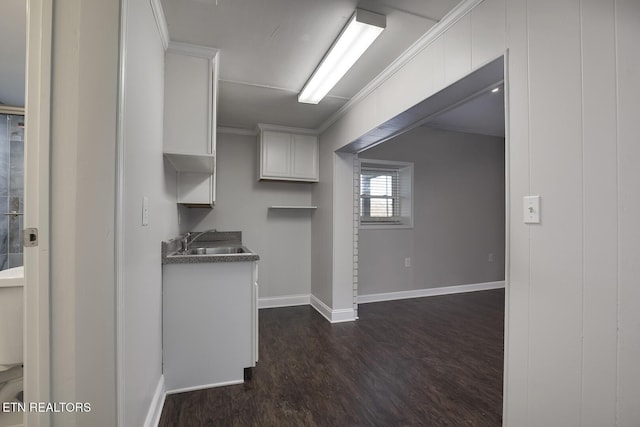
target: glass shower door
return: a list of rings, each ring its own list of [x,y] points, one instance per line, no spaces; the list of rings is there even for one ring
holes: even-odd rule
[[[23,265],[23,248],[22,241],[24,194],[24,115],[0,114],[0,270],[11,268]]]

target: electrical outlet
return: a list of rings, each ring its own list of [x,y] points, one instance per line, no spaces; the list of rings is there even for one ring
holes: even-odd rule
[[[411,261],[412,261],[410,257],[407,257],[404,259],[405,263],[405,267],[411,267]]]
[[[488,256],[488,262],[494,262],[494,255],[493,253],[489,253]]]

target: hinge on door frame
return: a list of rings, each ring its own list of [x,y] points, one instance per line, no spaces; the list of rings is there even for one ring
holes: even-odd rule
[[[38,229],[36,228],[25,228],[23,231],[23,243],[24,247],[31,247],[38,246]]]

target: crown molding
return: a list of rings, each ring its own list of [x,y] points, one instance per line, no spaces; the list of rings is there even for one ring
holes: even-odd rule
[[[318,133],[322,133],[325,131],[351,109],[353,108],[402,68],[410,61],[473,9],[484,0],[464,0],[456,6],[435,25],[406,50],[376,77],[363,88],[338,110],[329,117],[318,129]]]
[[[222,126],[218,126],[216,130],[218,134],[227,134],[247,136],[256,136],[258,132],[254,129],[239,128],[235,127]]]
[[[170,41],[166,50],[167,52],[171,52],[190,55],[203,58],[212,59],[216,58],[219,53],[219,49],[203,46],[196,45],[185,43],[180,42]]]
[[[259,123],[257,125],[257,132],[265,131],[274,131],[281,132],[302,134],[313,135],[319,135],[318,131],[314,129],[301,128],[269,124]]]
[[[169,35],[168,29],[163,9],[160,0],[150,0],[151,7],[154,17],[157,29],[163,46],[165,50],[168,48],[170,40]]]

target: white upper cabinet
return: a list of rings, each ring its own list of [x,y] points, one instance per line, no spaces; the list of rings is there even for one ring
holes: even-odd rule
[[[286,128],[278,126],[259,124],[260,133],[259,140],[259,180],[281,180],[318,182],[318,137],[315,131],[295,128]]]
[[[318,139],[317,135],[292,134],[292,146],[291,150],[292,162],[292,173],[293,177],[318,181]]]
[[[202,155],[211,154],[215,155],[217,88],[217,79],[218,53],[216,49],[171,42],[168,47],[165,58],[165,93],[164,124],[164,151],[177,153]]]
[[[213,206],[215,200],[217,76],[218,64],[218,49],[171,42],[165,54],[164,134],[164,154],[178,172],[177,195],[178,203],[194,206]]]
[[[268,131],[262,132],[262,142],[261,146],[262,154],[261,162],[262,164],[261,177],[291,177],[291,135],[287,133]]]

